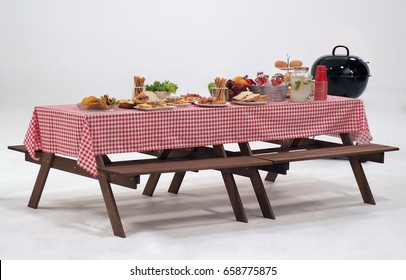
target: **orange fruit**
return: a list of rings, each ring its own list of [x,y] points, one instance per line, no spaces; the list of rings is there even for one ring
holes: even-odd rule
[[[246,80],[242,78],[243,79],[241,79],[237,82],[240,83],[245,86],[249,86],[249,84]]]
[[[241,76],[237,76],[232,79],[232,80],[237,83],[238,82],[244,78]]]

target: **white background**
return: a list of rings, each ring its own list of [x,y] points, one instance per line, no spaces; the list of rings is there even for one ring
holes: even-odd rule
[[[330,54],[334,46],[341,44],[346,45],[351,53],[370,63],[371,77],[368,88],[406,88],[403,82],[406,45],[405,2],[401,0],[380,1],[376,0],[351,1],[297,0],[282,1],[266,0],[212,0],[198,1],[176,0],[150,0],[146,1],[128,0],[111,1],[101,0],[73,0],[69,1],[53,0],[0,0],[0,92],[2,99],[1,106],[11,104],[20,99],[32,104],[77,103],[83,96],[107,93],[118,98],[130,98],[134,75],[146,76],[146,83],[167,79],[179,85],[179,93],[196,92],[207,95],[207,83],[217,76],[229,78],[247,74],[254,77],[259,70],[272,75],[277,71],[273,65],[275,60],[285,59],[288,52],[292,59],[301,59],[309,67],[320,56]]]

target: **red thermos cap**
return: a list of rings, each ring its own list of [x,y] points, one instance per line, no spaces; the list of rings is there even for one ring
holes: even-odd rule
[[[316,81],[327,81],[326,66],[324,65],[317,65],[316,72],[315,82]]]

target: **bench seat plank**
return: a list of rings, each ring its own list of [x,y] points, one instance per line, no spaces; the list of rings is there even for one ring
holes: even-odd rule
[[[365,144],[363,145],[343,145],[336,147],[332,147],[316,149],[302,150],[293,150],[288,152],[284,152],[268,154],[260,154],[255,156],[262,159],[271,161],[275,164],[291,162],[317,159],[332,158],[343,156],[349,157],[354,156],[360,156],[374,154],[379,154],[391,151],[396,151],[400,148],[377,144]]]
[[[26,152],[26,148],[25,145],[11,145],[13,146],[8,146],[8,149],[24,153]]]
[[[141,175],[150,174],[156,172],[160,173],[179,172],[214,169],[222,169],[237,168],[263,166],[271,164],[270,161],[250,156],[239,156],[241,157],[223,158],[197,159],[176,161],[170,160],[156,160],[151,163],[121,166],[107,166],[104,168],[99,168],[99,171],[111,174],[129,175]]]

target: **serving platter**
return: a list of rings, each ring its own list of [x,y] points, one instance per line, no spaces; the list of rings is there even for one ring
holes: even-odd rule
[[[192,103],[174,104],[176,103],[167,103],[168,106],[181,107],[187,107],[192,105]]]
[[[157,111],[166,110],[170,110],[174,108],[173,106],[168,106],[166,107],[162,107],[148,108],[136,107],[137,110],[144,111]]]
[[[196,103],[194,104],[200,107],[211,108],[225,107],[229,105],[228,101],[227,103],[217,104],[204,103],[204,104],[200,103]]]
[[[264,105],[268,103],[268,101],[253,102],[237,101],[232,101],[232,104],[243,105],[247,106]]]

